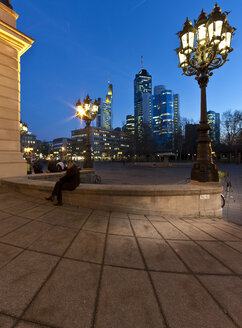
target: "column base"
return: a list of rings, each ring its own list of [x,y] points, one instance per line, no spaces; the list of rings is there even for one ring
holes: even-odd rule
[[[219,181],[218,170],[215,164],[207,162],[203,163],[198,162],[194,164],[194,165],[191,172],[191,180],[197,181],[200,182],[217,182]]]
[[[18,152],[0,152],[0,178],[13,177],[22,176],[26,176],[27,174],[27,164],[22,155],[22,153]]]

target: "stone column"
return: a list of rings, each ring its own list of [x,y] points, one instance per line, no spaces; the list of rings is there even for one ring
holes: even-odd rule
[[[0,178],[26,175],[27,172],[26,163],[20,151],[20,58],[22,54],[30,48],[34,40],[24,34],[16,29],[16,21],[18,16],[11,8],[0,1]]]

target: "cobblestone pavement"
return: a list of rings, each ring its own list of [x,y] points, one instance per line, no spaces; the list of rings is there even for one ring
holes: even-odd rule
[[[8,192],[0,188],[0,327],[5,328],[57,328],[108,327],[117,328],[138,327],[201,328],[223,328],[242,327],[242,226],[219,219],[173,218],[101,211],[64,206],[58,209],[44,199],[39,201]]]

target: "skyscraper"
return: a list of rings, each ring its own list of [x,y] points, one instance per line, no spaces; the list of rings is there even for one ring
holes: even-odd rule
[[[174,116],[173,101],[172,91],[170,90],[163,90],[161,93],[161,135],[163,150],[171,150],[173,145],[174,129],[174,119],[173,121]]]
[[[98,98],[98,102],[99,108],[98,113],[96,119],[96,127],[98,128],[102,128],[108,130],[112,130],[112,124],[113,116],[112,112],[113,98],[113,88],[112,84],[109,83],[108,88],[108,92],[104,101],[100,98]]]
[[[146,70],[142,68],[140,72],[136,76],[134,80],[134,107],[135,129],[135,135],[136,147],[143,142],[144,133],[144,129],[145,125],[151,126],[151,104],[152,82],[152,78]]]
[[[166,150],[164,151],[173,149],[174,133],[174,114],[173,97],[171,89],[166,91],[165,86],[154,86],[154,94],[152,97],[152,133],[157,145],[157,151]]]
[[[209,132],[209,133],[212,143],[213,146],[218,145],[220,142],[220,114],[213,111],[208,111],[207,113],[208,121],[209,126],[210,124],[211,129]]]

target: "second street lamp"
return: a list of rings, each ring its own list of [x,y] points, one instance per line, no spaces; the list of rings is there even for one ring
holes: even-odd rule
[[[198,141],[198,154],[197,161],[194,165],[191,174],[191,180],[202,182],[218,182],[218,171],[213,161],[212,156],[211,141],[207,132],[211,129],[208,123],[207,116],[206,93],[206,89],[209,79],[213,74],[211,71],[222,66],[227,60],[228,53],[234,50],[230,46],[232,36],[235,30],[229,24],[227,20],[228,12],[221,13],[221,9],[216,3],[213,10],[209,16],[202,10],[201,14],[193,26],[191,22],[187,18],[182,31],[178,33],[181,42],[180,47],[176,50],[179,57],[180,66],[183,70],[183,74],[187,76],[191,76],[195,75],[201,90],[201,110],[200,123],[198,129],[200,133]]]
[[[86,125],[86,148],[85,157],[84,161],[83,168],[93,168],[93,166],[91,158],[91,154],[90,133],[90,125],[91,123],[95,118],[98,112],[98,104],[96,100],[96,98],[92,104],[92,102],[89,96],[90,95],[87,95],[82,104],[79,98],[78,102],[76,104],[76,116],[85,121]]]

